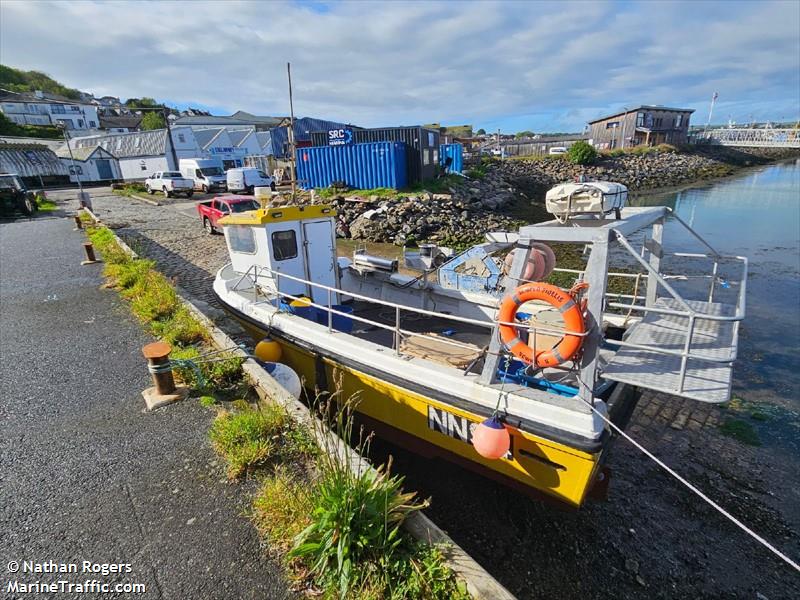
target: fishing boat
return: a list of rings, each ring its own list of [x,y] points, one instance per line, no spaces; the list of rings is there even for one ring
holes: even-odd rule
[[[608,486],[608,470],[603,463],[613,437],[609,421],[623,428],[643,388],[717,404],[729,400],[739,325],[745,314],[747,258],[721,255],[667,207],[629,207],[625,187],[608,181],[560,185],[547,194],[547,206],[554,220],[520,227],[518,231],[486,233],[486,242],[456,254],[428,244],[404,255],[405,264],[419,268],[416,274],[401,273],[399,261],[357,252],[351,257],[337,257],[334,208],[323,205],[268,206],[220,219],[231,259],[216,275],[213,288],[220,303],[258,339],[268,337],[281,345],[281,361],[299,373],[307,390],[339,391],[339,397],[356,396],[358,416],[380,435],[424,455],[443,457],[527,492],[577,507]],[[578,268],[559,267],[554,257],[567,247],[577,248],[584,261]],[[675,252],[664,242],[666,221],[682,247],[696,241],[698,252]]]

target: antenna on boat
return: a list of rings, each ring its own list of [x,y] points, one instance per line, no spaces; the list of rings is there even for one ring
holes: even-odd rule
[[[290,115],[290,123],[288,133],[288,139],[291,151],[291,160],[290,164],[292,196],[292,201],[294,202],[296,195],[296,146],[294,136],[294,124],[293,101],[292,91],[291,68],[290,63],[287,61],[287,69],[289,93]]]

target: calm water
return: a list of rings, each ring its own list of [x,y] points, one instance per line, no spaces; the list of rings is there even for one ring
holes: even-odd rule
[[[747,401],[765,404],[765,410],[787,426],[780,437],[797,442],[800,407],[800,160],[762,168],[739,177],[675,193],[639,198],[634,203],[640,205],[667,204],[721,253],[747,256],[751,262],[747,293],[747,314],[741,329],[739,359],[735,365],[734,393]],[[699,250],[680,224],[672,221],[665,228],[665,245],[667,250]],[[775,432],[775,423],[766,423],[761,429]]]

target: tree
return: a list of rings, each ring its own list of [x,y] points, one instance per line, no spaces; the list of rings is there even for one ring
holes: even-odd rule
[[[527,130],[516,133],[515,137],[518,138],[529,138],[535,136],[534,132]]]
[[[580,140],[571,145],[567,153],[568,159],[575,164],[584,165],[592,163],[597,158],[597,152],[593,146],[587,142],[582,140]]]
[[[153,98],[145,97],[140,98],[129,98],[125,101],[124,105],[129,108],[150,108],[161,107],[164,105],[157,103]]]
[[[479,135],[486,135],[486,133],[485,129],[481,128],[477,130],[476,134]]]
[[[141,130],[147,130],[162,129],[166,127],[163,115],[157,111],[147,111],[144,116],[141,122]]]
[[[60,95],[72,99],[80,99],[80,91],[76,89],[66,87],[45,74],[37,71],[24,71],[0,64],[0,88],[18,92],[33,92],[37,90]]]

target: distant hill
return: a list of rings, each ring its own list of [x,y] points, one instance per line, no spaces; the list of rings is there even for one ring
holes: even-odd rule
[[[77,89],[69,88],[56,81],[44,73],[36,71],[25,71],[17,69],[0,64],[0,88],[18,92],[32,92],[39,90],[53,94],[57,94],[68,98],[76,100],[80,99],[81,92]]]

